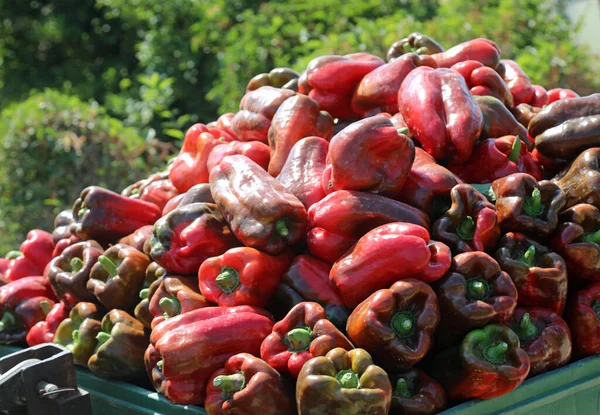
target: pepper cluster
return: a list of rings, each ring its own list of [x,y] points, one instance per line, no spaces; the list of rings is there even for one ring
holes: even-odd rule
[[[301,75],[286,67],[250,79],[238,112],[225,114],[212,123],[190,126],[178,155],[164,170],[126,188],[120,194],[94,185],[83,190],[71,209],[58,214],[53,234],[33,229],[19,249],[0,261],[0,342],[57,343],[73,352],[74,362],[101,376],[129,380],[148,377],[155,389],[175,404],[203,404],[208,414],[433,414],[464,400],[492,398],[512,391],[528,378],[600,351],[600,93],[580,98],[574,91],[535,86],[515,61],[501,59],[499,47],[488,39],[474,39],[446,50],[436,41],[418,32],[392,44],[386,60],[367,53],[315,58]]]

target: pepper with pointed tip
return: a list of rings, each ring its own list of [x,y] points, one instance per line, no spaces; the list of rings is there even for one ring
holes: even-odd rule
[[[293,307],[285,317],[274,325],[272,332],[262,343],[260,353],[261,358],[280,372],[289,372],[292,376],[297,377],[304,364],[310,359],[316,356],[323,356],[331,350],[338,347],[348,350],[352,350],[353,346],[346,336],[333,325],[327,318],[324,309],[319,304],[312,302],[302,302]]]
[[[69,350],[73,355],[73,360],[75,364],[86,367],[89,359],[94,352],[97,342],[96,337],[101,330],[101,320],[103,315],[102,311],[99,307],[92,303],[86,302],[80,302],[71,309],[68,318],[61,322],[56,331],[53,341]]]
[[[592,355],[600,353],[600,283],[595,283],[590,285],[586,288],[575,293],[568,309],[566,319],[571,330],[573,345],[573,355],[578,358]]]
[[[567,200],[565,208],[569,208],[580,203],[587,203],[600,208],[600,147],[588,149],[579,154],[575,160],[561,172],[552,179],[566,194]]]
[[[374,364],[372,359],[368,352],[360,348],[347,351],[342,348],[335,348],[323,356],[314,357],[304,365],[298,377],[296,389],[296,402],[299,415],[320,415],[324,413],[331,415],[383,415],[388,414],[392,395],[392,385],[386,372]]]
[[[421,370],[413,368],[406,371],[397,373],[391,376],[394,388],[392,393],[391,406],[390,410],[392,414],[405,415],[433,415],[444,410],[447,405],[446,393],[441,385]]]
[[[151,328],[151,324],[154,317],[149,309],[152,296],[160,284],[160,282],[166,275],[166,270],[160,266],[155,262],[151,262],[146,269],[143,283],[138,295],[140,299],[139,303],[135,306],[134,314],[137,320],[141,322],[146,328]],[[160,281],[157,284],[156,281]]]
[[[53,306],[51,301],[40,301],[40,306],[45,314],[46,315],[44,320],[37,323],[31,328],[27,334],[26,339],[28,346],[32,346],[45,343],[51,343],[59,326],[69,315],[69,307],[63,302],[56,302]]]

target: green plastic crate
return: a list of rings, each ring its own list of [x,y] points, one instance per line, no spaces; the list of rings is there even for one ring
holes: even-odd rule
[[[591,415],[600,413],[600,356],[594,356],[570,364],[562,368],[538,376],[526,381],[511,393],[486,401],[471,401],[444,411],[442,415],[485,415],[489,414],[532,415]],[[207,414],[202,408],[195,406],[183,406],[170,404],[167,400],[155,393],[141,387],[118,381],[112,381],[97,377],[85,369],[77,368],[77,378],[79,386],[90,393],[94,415],[152,415]],[[21,349],[16,347],[0,346],[0,358]]]

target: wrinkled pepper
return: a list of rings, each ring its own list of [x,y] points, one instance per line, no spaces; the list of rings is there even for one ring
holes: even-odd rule
[[[431,241],[427,229],[410,223],[395,222],[380,226],[368,232],[341,258],[331,267],[330,278],[338,289],[347,306],[354,308],[376,290],[388,287],[393,283],[401,279],[410,278],[417,278],[425,282],[432,282],[442,277],[450,267],[451,257],[450,249],[443,243]]]
[[[220,144],[213,148],[209,155],[206,163],[207,171],[210,172],[214,166],[218,165],[225,157],[238,154],[244,155],[255,162],[265,170],[268,169],[270,158],[270,150],[267,144],[257,141],[242,142],[240,141],[233,141],[228,143]]]
[[[524,103],[529,103],[534,96],[535,92],[533,86],[529,77],[515,61],[503,59],[500,62],[499,72],[506,83],[513,97],[514,106]]]
[[[89,278],[86,284],[87,289],[93,293],[101,304],[109,309],[133,310],[138,299],[137,295],[145,277],[146,269],[151,262],[149,258],[138,250],[127,245],[118,244],[110,247],[101,255],[90,271]]]
[[[247,353],[258,355],[262,341],[270,334],[273,324],[269,314],[265,311],[251,306],[239,306],[237,307],[206,307],[191,311],[166,320],[154,327],[150,339],[150,343],[144,357],[148,375],[157,391],[173,403],[182,404],[202,404],[205,399],[206,386],[212,374],[224,364],[232,356],[239,353]]]
[[[184,277],[180,276],[166,275],[153,285],[149,292],[149,310],[153,317],[150,327],[154,328],[163,321],[184,313],[201,308],[213,305],[199,292],[197,279],[193,277]]]
[[[433,415],[444,410],[447,405],[446,393],[441,385],[421,370],[412,367],[412,369],[392,375],[392,384],[394,388],[391,403],[391,413],[401,415]]]
[[[436,295],[431,287],[427,283],[410,278],[395,283],[388,289],[383,289],[376,291],[354,309],[347,321],[347,332],[350,339],[355,346],[367,350],[385,368],[389,370],[406,370],[421,361],[433,346],[433,336],[440,320],[440,314]]]
[[[162,212],[162,216],[165,216],[178,207],[188,205],[194,203],[215,203],[210,190],[210,186],[207,182],[202,184],[199,184],[192,187],[186,192],[177,196],[167,203]]]
[[[209,415],[268,415],[291,414],[296,413],[296,406],[294,396],[291,388],[283,377],[274,369],[261,359],[246,353],[240,353],[229,358],[225,363],[223,368],[216,371],[208,381],[204,407]]]
[[[463,252],[480,251],[488,251],[493,250],[500,235],[500,229],[495,208],[483,195],[470,185],[460,184],[454,187],[451,192],[452,205],[445,214],[432,225],[432,236],[435,240],[445,243],[455,255]]]
[[[595,283],[590,285],[586,288],[575,293],[568,309],[567,317],[567,321],[571,330],[573,346],[573,355],[578,358],[592,355],[600,353],[600,283]]]
[[[78,219],[71,227],[71,231],[84,240],[94,239],[101,243],[113,243],[143,226],[154,224],[161,215],[161,210],[155,204],[123,196],[98,186],[92,186],[84,189],[73,205],[73,215]]]
[[[289,372],[293,377],[297,378],[302,368],[307,361],[317,356],[325,356],[331,349],[340,348],[351,351],[354,347],[348,338],[327,319],[325,311],[318,303],[310,302],[302,302],[293,307],[284,318],[273,326],[272,333],[267,336],[261,345],[260,354],[261,358],[280,373]]]
[[[467,161],[471,155],[472,149],[480,134],[483,126],[483,117],[482,112],[469,90],[463,77],[456,71],[445,68],[435,69],[422,66],[410,72],[405,79],[398,93],[399,111],[415,139],[422,145],[424,149],[438,161],[446,160],[458,163]]]
[[[430,55],[437,61],[439,68],[449,68],[458,63],[463,61],[472,60],[480,62],[484,65],[493,69],[497,67],[500,61],[500,48],[493,42],[484,38],[477,38],[459,44],[445,51]]]
[[[155,262],[151,262],[146,269],[145,276],[142,286],[139,292],[140,301],[136,306],[134,310],[134,314],[137,320],[141,322],[146,328],[151,328],[151,324],[154,317],[150,311],[150,299],[160,284],[160,282],[166,275],[166,270],[160,266]]]
[[[59,325],[54,338],[54,343],[58,344],[64,347],[73,354],[73,360],[75,364],[86,367],[90,357],[94,354],[97,343],[96,337],[101,330],[101,320],[103,316],[102,310],[98,308],[95,304],[87,302],[80,302],[72,308],[67,319],[66,319]]]
[[[525,173],[516,173],[496,180],[492,184],[492,189],[496,197],[496,209],[501,228],[504,233],[512,231],[521,232],[534,237],[548,237],[554,230],[558,223],[558,214],[566,203],[566,195],[556,184],[546,180],[538,182],[533,176]]]
[[[5,282],[11,282],[29,276],[38,276],[43,274],[45,268],[52,258],[54,247],[53,238],[51,234],[42,230],[36,229],[28,232],[26,240],[20,245],[20,251],[16,251],[11,255],[11,259],[7,269],[4,274],[4,278]]]
[[[572,350],[571,334],[566,322],[557,314],[549,309],[541,308],[517,308],[511,319],[504,324],[509,327],[519,336],[521,348],[527,353],[530,363],[530,377],[565,365],[570,361]]]
[[[222,254],[228,249],[238,245],[239,243],[228,227],[221,213],[214,203],[191,203],[177,208],[161,218],[155,223],[152,237],[150,241],[152,259],[170,273],[187,275],[196,273],[204,260],[210,257]]]
[[[471,331],[463,340],[461,344],[441,353],[433,359],[431,375],[441,383],[450,399],[455,400],[464,400],[472,398],[489,399],[505,394],[513,390],[523,382],[529,373],[530,365],[527,353],[520,346],[519,337],[510,329],[504,325],[491,324],[479,329]]]
[[[511,112],[520,124],[527,128],[532,119],[540,112],[541,112],[542,108],[537,108],[525,103],[522,103],[510,109]],[[529,137],[533,145],[533,138]]]
[[[522,125],[502,102],[496,98],[491,96],[474,96],[475,100],[482,111],[484,121],[480,139],[489,138],[496,138],[508,135],[519,136],[521,140],[525,143],[530,151],[533,147],[533,141],[529,139],[526,127]]]
[[[333,119],[327,112],[321,111],[317,102],[310,98],[304,95],[296,95],[285,100],[274,115],[268,134],[268,139],[270,151],[270,160],[268,168],[268,173],[274,177],[279,175],[287,159],[291,149],[298,141],[306,137],[315,136],[328,140],[332,137],[333,125]]]
[[[329,147],[329,142],[323,138],[311,136],[301,139],[292,147],[286,161],[276,179],[282,184],[303,203],[306,209],[323,199],[326,195],[325,190],[322,184],[322,177],[326,164],[326,159]]]
[[[57,302],[52,306],[50,302],[45,302],[41,301],[40,306],[46,315],[45,319],[37,323],[31,328],[27,334],[26,339],[28,346],[32,346],[45,343],[52,343],[56,332],[59,326],[69,315],[69,307],[63,302]]]
[[[296,389],[296,401],[299,415],[321,415],[325,413],[332,415],[383,415],[388,414],[390,406],[392,393],[392,385],[386,372],[374,364],[372,359],[368,352],[360,348],[347,351],[342,348],[335,348],[323,356],[316,357],[308,361],[304,366],[298,377]]]
[[[600,209],[600,147],[585,150],[567,167],[552,180],[565,192],[567,199],[565,208],[569,208],[580,203],[585,203],[594,205]]]
[[[180,193],[169,178],[170,173],[168,170],[150,175],[148,178],[139,181],[125,188],[121,193],[124,196],[130,197],[155,204],[158,208],[162,210],[168,201]]]
[[[306,210],[300,201],[279,182],[262,169],[253,161],[242,155],[235,155],[226,158],[211,171],[210,184],[213,197],[233,233],[244,245],[258,249],[272,255],[276,255],[282,253],[288,245],[292,245],[304,238],[306,229]]]
[[[284,67],[273,68],[269,73],[262,73],[255,76],[248,82],[246,91],[252,91],[264,86],[269,86],[277,88],[289,89],[288,84],[301,76],[297,72],[290,68]]]
[[[393,43],[387,53],[386,57],[388,61],[398,58],[405,54],[414,53],[421,55],[429,55],[444,52],[444,48],[432,38],[418,32],[413,32],[407,37]]]
[[[509,232],[502,237],[498,244],[498,249],[495,254],[495,258],[502,269],[511,277],[518,291],[518,302],[520,306],[533,307],[541,307],[551,310],[561,316],[566,305],[568,284],[567,277],[567,266],[564,259],[559,255],[551,251],[547,247],[520,233]]]
[[[578,98],[580,97],[576,92],[569,89],[561,88],[555,88],[547,91],[548,97],[548,104],[552,103],[559,100],[571,98]]]
[[[513,107],[513,97],[508,87],[504,81],[495,70],[484,65],[480,62],[472,60],[465,60],[454,65],[450,68],[462,74],[472,95],[481,96],[492,96],[498,99],[507,107]]]
[[[143,247],[146,242],[152,235],[153,229],[153,225],[145,225],[132,233],[124,237],[119,240],[119,244],[127,245],[139,251],[143,251]]]
[[[315,257],[331,263],[336,261],[367,232],[386,223],[397,222],[408,222],[429,229],[429,219],[427,215],[417,209],[403,203],[380,195],[356,191],[340,190],[330,194],[308,210],[308,225],[307,242],[309,250]]]

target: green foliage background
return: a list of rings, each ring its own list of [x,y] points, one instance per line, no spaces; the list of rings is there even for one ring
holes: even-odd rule
[[[41,0],[24,1],[0,0],[0,247],[0,253],[16,246],[30,227],[52,228],[49,219],[60,207],[68,206],[82,186],[99,182],[117,190],[164,164],[164,157],[154,156],[156,140],[178,144],[186,127],[196,121],[209,122],[224,112],[236,110],[249,78],[278,66],[289,66],[301,72],[310,60],[320,55],[367,51],[384,57],[390,44],[416,30],[426,33],[447,47],[480,35],[498,42],[504,58],[516,59],[535,82],[549,88],[563,85],[585,95],[599,89],[598,63],[585,48],[574,44],[577,25],[566,18],[560,1],[532,0],[398,0],[348,0],[343,3],[332,0],[281,1],[235,0]],[[79,153],[65,143],[73,136],[86,137]],[[89,120],[82,124],[72,120]]]

